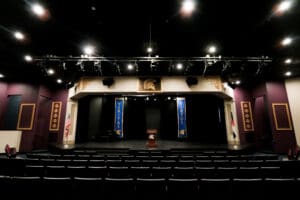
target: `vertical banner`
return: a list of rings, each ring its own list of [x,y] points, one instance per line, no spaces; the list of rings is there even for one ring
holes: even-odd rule
[[[186,101],[184,97],[180,98],[177,98],[177,109],[178,127],[178,138],[186,138],[187,136],[186,118]]]
[[[123,119],[124,103],[124,98],[115,98],[115,113],[114,126],[114,130],[119,138],[123,138]]]
[[[51,111],[49,127],[49,131],[59,131],[60,119],[62,103],[61,101],[54,101],[53,103],[52,101],[52,106]]]

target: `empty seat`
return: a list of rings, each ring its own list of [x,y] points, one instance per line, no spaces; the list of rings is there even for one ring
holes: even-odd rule
[[[298,190],[297,185],[298,187],[296,180],[293,178],[266,178],[264,181],[264,196],[265,200],[267,198],[271,199],[272,198],[277,199],[281,198],[285,199],[292,198],[295,196],[295,191],[297,191]]]
[[[192,167],[174,167],[172,171],[172,177],[175,178],[193,178],[194,176],[194,168]]]
[[[75,199],[81,199],[94,198],[100,194],[102,194],[104,191],[102,178],[90,178],[74,177],[73,184],[73,189],[75,197]]]
[[[60,199],[69,198],[71,194],[70,192],[66,192],[68,191],[72,191],[72,182],[70,177],[44,177],[42,180],[42,191],[44,191],[44,195],[45,195],[50,199]]]
[[[43,177],[45,174],[44,170],[45,172],[44,166],[40,165],[27,165],[26,164],[25,169],[24,175],[27,176],[34,176]]]
[[[250,200],[262,198],[264,190],[263,187],[263,179],[261,178],[235,178],[233,179],[232,190],[232,195],[237,199],[243,199]]]
[[[46,173],[45,172],[46,176],[51,177],[65,177],[67,174],[66,167],[64,166],[47,166],[45,167]]]
[[[171,169],[173,168],[170,167],[154,167],[153,166],[152,171],[151,173],[153,178],[168,178],[170,177],[172,173]]]
[[[130,167],[130,171],[131,177],[136,178],[150,178],[151,176],[151,168],[149,167]]]
[[[169,197],[172,198],[179,199],[183,198],[184,200],[187,196],[196,196],[198,192],[198,179],[193,178],[191,179],[181,179],[170,178],[167,182],[167,192]]]
[[[122,166],[124,167],[109,167],[108,169],[108,173],[109,177],[114,178],[126,178],[130,177],[129,168],[127,167]]]
[[[165,197],[166,193],[166,179],[162,178],[153,178],[149,179],[141,178],[137,178],[136,183],[137,200],[138,199],[152,199],[161,198]]]
[[[85,166],[67,166],[67,175],[71,177],[86,177],[88,176],[87,169]]]
[[[97,177],[95,178],[99,177],[97,178],[101,177],[103,178],[108,176],[108,172],[107,167],[103,166],[89,166],[87,169],[87,177]]]
[[[231,196],[231,183],[229,178],[216,178],[210,179],[204,178],[206,179],[200,179],[199,188],[199,192],[202,196],[203,194],[203,198],[212,199],[227,198]]]
[[[216,172],[216,168],[214,167],[195,167],[194,172],[195,170],[195,177],[200,179],[203,178],[215,178]]]
[[[27,199],[40,199],[41,197],[40,195],[42,191],[40,190],[42,189],[41,184],[41,178],[39,177],[13,177],[12,180],[14,192],[12,192],[9,196],[13,199],[18,197],[20,198],[21,197]]]
[[[130,199],[134,198],[135,192],[135,186],[134,179],[132,178],[105,178],[104,183],[104,194],[107,200],[108,199],[116,199],[120,198],[125,199]]]

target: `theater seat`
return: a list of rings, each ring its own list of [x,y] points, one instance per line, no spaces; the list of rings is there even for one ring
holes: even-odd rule
[[[104,186],[102,178],[90,178],[74,177],[73,184],[73,190],[75,197],[75,199],[90,199],[94,198],[100,194],[103,194],[104,190]]]
[[[107,199],[130,199],[134,198],[135,194],[135,186],[134,179],[132,178],[105,178],[104,183],[104,195],[106,198]]]
[[[203,198],[210,199],[223,199],[230,198],[231,196],[231,182],[229,178],[214,178],[210,179],[204,178],[205,179],[200,179],[199,188],[199,193],[203,195]]]
[[[198,191],[198,179],[194,178],[185,178],[187,179],[179,178],[181,179],[175,178],[169,178],[167,182],[167,193],[169,198],[173,198],[177,199],[180,198],[184,199],[188,196],[193,196],[197,195]]]
[[[149,199],[164,198],[166,195],[166,179],[162,178],[150,178],[152,179],[146,178],[148,179],[142,178],[137,178],[136,183],[136,187],[137,199]]]

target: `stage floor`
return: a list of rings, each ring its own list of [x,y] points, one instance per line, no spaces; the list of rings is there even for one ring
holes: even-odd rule
[[[68,150],[66,149],[117,149],[140,150],[162,150],[191,149],[189,150],[196,149],[203,149],[229,150],[244,150],[249,148],[252,146],[246,145],[241,145],[219,144],[203,144],[199,142],[183,141],[162,140],[158,140],[157,143],[157,147],[151,147],[151,148],[147,146],[147,141],[145,140],[124,140],[120,141],[98,142],[91,142],[79,144],[71,145],[55,145],[56,148]]]

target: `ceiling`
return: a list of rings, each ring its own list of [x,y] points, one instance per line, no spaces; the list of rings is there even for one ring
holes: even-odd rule
[[[294,6],[287,12],[279,16],[274,12],[274,8],[281,1],[259,0],[229,0],[225,1],[217,0],[196,0],[196,11],[188,18],[179,13],[182,0],[100,0],[53,0],[49,1],[43,0],[30,1],[26,0],[6,0],[1,2],[0,11],[0,73],[4,74],[6,80],[34,80],[45,81],[51,84],[59,77],[63,80],[64,85],[86,75],[111,76],[133,75],[137,76],[162,75],[222,75],[223,79],[234,78],[241,78],[246,83],[267,79],[282,78],[284,72],[290,70],[295,77],[300,75],[298,60],[300,56],[300,43],[298,35],[300,34],[300,2],[294,0]],[[170,58],[154,63],[137,60],[132,63],[140,67],[132,71],[127,71],[128,60],[122,62],[119,57],[136,58],[148,56],[146,50],[150,42],[150,36],[153,49],[152,56],[166,57]],[[79,62],[82,54],[82,47],[86,44],[92,44],[97,50],[95,56],[112,58],[107,62],[101,62],[101,71],[97,62]],[[218,48],[217,57],[222,56],[223,61],[215,62],[205,70],[205,62],[195,62],[188,59],[194,57],[206,57],[207,46],[214,44]],[[48,18],[42,20],[31,12],[30,5],[35,2],[40,2],[49,12]],[[229,68],[225,61],[234,57],[249,57],[268,58],[273,59],[272,63],[242,61],[230,63]],[[24,54],[29,54],[36,58],[46,58],[41,62],[26,63],[23,58]],[[12,37],[15,30],[21,30],[27,38],[21,42]],[[293,42],[290,46],[284,47],[280,45],[280,41],[287,36],[293,37]],[[179,71],[175,69],[176,62],[181,60],[184,64],[184,69]],[[60,56],[65,59],[53,61],[46,60],[50,56]],[[50,67],[57,71],[52,77],[46,71]],[[292,58],[293,62],[289,65],[284,64],[285,58]],[[72,56],[80,59],[67,61]]]

